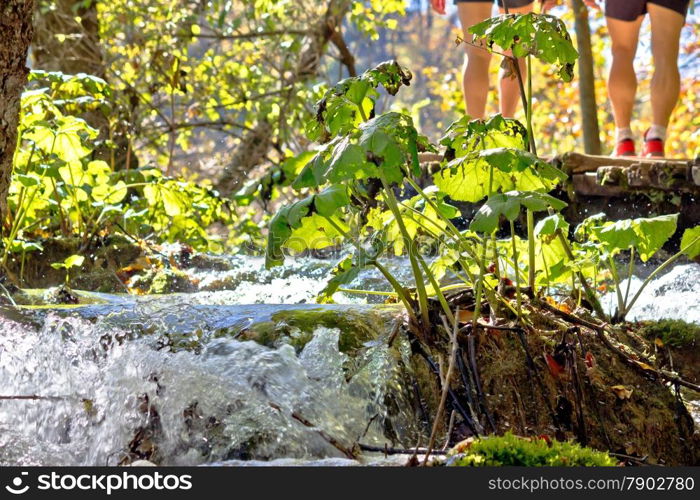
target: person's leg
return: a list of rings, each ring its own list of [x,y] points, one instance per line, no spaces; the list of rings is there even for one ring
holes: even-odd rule
[[[503,116],[508,117],[514,117],[521,99],[519,83],[516,75],[506,75],[505,69],[501,69],[499,73],[499,93],[500,111]],[[524,14],[532,11],[534,2],[528,4],[523,6],[511,6],[514,5],[521,5],[525,2],[519,1],[512,1],[509,3],[506,1],[509,13],[513,13]],[[524,59],[518,59],[521,74],[525,80],[526,77],[526,65]],[[499,12],[504,13],[504,9],[501,8]]]
[[[489,76],[488,72],[491,54],[485,49],[466,44],[466,57],[463,72],[463,94],[467,112],[472,118],[479,119],[484,118],[489,85]],[[463,37],[466,42],[472,42],[473,36],[467,31],[470,27],[490,17],[492,13],[493,3],[489,1],[481,2],[461,2],[457,3],[459,17],[463,31]]]
[[[684,16],[677,11],[652,3],[648,3],[648,10],[651,22],[652,42],[652,51],[654,62],[654,73],[651,83],[651,102],[653,118],[652,122],[655,128],[663,129],[663,133],[668,125],[671,115],[677,103],[680,92],[680,78],[678,66],[679,47],[681,30],[684,24]],[[666,137],[656,137],[663,134],[660,130],[652,137],[662,139]]]
[[[643,15],[632,21],[622,20],[607,16],[606,21],[612,44],[612,62],[608,82],[608,91],[612,106],[616,129],[629,131],[637,86],[637,79],[633,64],[636,53],[640,28],[643,19]]]

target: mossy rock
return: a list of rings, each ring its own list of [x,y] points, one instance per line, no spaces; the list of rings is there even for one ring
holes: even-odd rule
[[[553,466],[616,466],[616,461],[607,453],[581,446],[577,443],[553,441],[548,438],[524,438],[516,436],[509,432],[501,436],[492,436],[480,439],[467,440],[455,446],[449,455],[447,464],[453,466],[525,466],[530,467]]]
[[[663,319],[656,321],[644,321],[635,325],[641,336],[651,342],[656,353],[657,365],[679,373],[681,377],[695,384],[700,384],[700,325],[679,320]],[[699,398],[700,394],[695,394],[694,399]]]
[[[339,344],[340,351],[352,356],[367,342],[374,340],[383,332],[387,331],[389,322],[396,321],[401,312],[400,308],[391,306],[366,308],[354,308],[350,307],[334,308],[319,306],[319,308],[283,310],[273,314],[270,320],[254,324],[242,333],[239,338],[243,340],[252,340],[269,347],[277,347],[283,343],[287,343],[295,347],[298,352],[312,339],[314,330],[319,327],[336,328],[340,331]]]
[[[480,332],[477,338],[477,361],[486,406],[496,426],[495,434],[503,434],[509,431],[525,436],[550,435],[561,441],[574,440],[596,449],[643,458],[650,464],[681,465],[697,464],[700,458],[698,437],[694,430],[694,423],[686,407],[662,381],[653,379],[642,367],[637,369],[629,365],[602,343],[595,332],[582,328],[567,340],[568,348],[574,353],[575,367],[567,360],[560,374],[553,370],[547,358],[562,342],[562,322],[558,331],[551,328],[555,325],[543,321],[546,316],[533,309],[531,315],[536,322],[542,320],[541,329],[526,335],[525,341],[533,362],[529,367],[522,341],[517,335],[509,333]],[[634,346],[637,352],[653,353],[653,347],[634,332],[619,328],[611,340],[623,346]],[[484,428],[492,432],[488,420],[481,418]]]
[[[148,294],[190,293],[196,291],[197,287],[186,273],[180,270],[168,268],[163,268],[148,271],[142,275],[133,278],[130,284],[131,287],[146,290]]]

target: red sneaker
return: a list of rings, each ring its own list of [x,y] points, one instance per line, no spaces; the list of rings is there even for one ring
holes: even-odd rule
[[[635,149],[635,145],[632,139],[627,138],[622,140],[617,143],[615,151],[615,156],[619,157],[622,156],[636,156]]]
[[[644,147],[642,156],[647,157],[664,157],[664,140],[657,138],[649,138],[647,137],[649,130],[647,130],[644,135]]]

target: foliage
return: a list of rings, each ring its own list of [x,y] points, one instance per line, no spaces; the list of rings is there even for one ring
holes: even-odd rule
[[[18,148],[14,160],[14,174],[8,202],[10,208],[3,235],[3,265],[11,253],[23,253],[41,250],[41,239],[55,235],[64,236],[79,235],[85,248],[107,232],[122,232],[133,239],[150,238],[154,243],[183,241],[200,250],[221,250],[223,242],[206,230],[216,222],[233,225],[237,222],[227,201],[220,198],[216,192],[202,185],[165,177],[159,168],[152,167],[115,171],[105,161],[92,159],[97,131],[75,115],[92,109],[107,106],[111,90],[103,80],[87,75],[65,75],[58,73],[35,72],[30,76],[34,86],[23,94]]]
[[[555,441],[545,438],[523,438],[516,436],[509,432],[502,436],[495,436],[474,440],[465,445],[459,445],[454,449],[458,451],[450,458],[448,464],[456,466],[527,466],[531,467],[554,466],[615,466],[617,462],[606,453],[581,446],[576,443]]]
[[[331,13],[347,11],[347,19],[368,37],[393,23],[385,23],[387,15],[404,12],[403,2],[341,0],[278,2],[274,1],[238,2],[215,0],[206,2],[145,0],[117,0],[98,3],[99,37],[102,41],[107,79],[112,83],[132,136],[142,139],[141,155],[169,168],[168,174],[179,168],[178,155],[202,143],[212,146],[216,164],[226,167],[231,149],[241,145],[244,136],[261,123],[269,124],[270,152],[276,164],[299,152],[300,132],[311,117],[307,103],[317,101],[325,91],[324,70],[334,65],[321,38]]]
[[[556,65],[556,72],[563,81],[570,82],[573,78],[574,63],[577,59],[578,55],[571,42],[571,38],[565,25],[558,17],[546,14],[529,13],[527,14],[512,14],[490,18],[469,28],[469,32],[473,34],[475,43],[483,42],[490,50],[496,45],[504,50],[512,51],[513,55],[518,58],[533,56],[545,63]]]
[[[425,23],[425,18],[417,17],[410,26],[412,34],[407,36],[404,41],[414,60],[417,56],[425,58],[416,64],[423,69],[415,76],[426,82],[429,104],[422,109],[424,128],[423,133],[433,132],[432,124],[465,113],[461,87],[462,52],[458,50],[444,50],[453,39],[462,33],[457,26],[443,25],[440,19],[435,19],[434,34],[429,33],[417,41],[412,37],[422,32],[420,22]],[[550,65],[534,65],[533,78],[533,94],[537,109],[533,116],[533,127],[548,139],[537,146],[540,155],[549,155],[583,149],[579,99],[578,80],[574,79],[571,83],[561,82]],[[700,116],[698,112],[698,97],[700,93],[700,80],[696,79],[697,66],[692,59],[692,54],[696,53],[699,42],[698,33],[693,28],[697,16],[697,12],[684,26],[680,54],[687,61],[681,68],[681,93],[669,127],[666,151],[669,157],[694,158],[696,151],[700,150]],[[614,126],[610,101],[604,98],[607,94],[606,83],[609,63],[610,41],[602,12],[590,9],[588,14],[591,19],[596,96],[598,100],[598,114],[604,153],[609,153],[614,143]],[[644,68],[652,68],[651,52],[639,49],[636,65],[639,83],[634,113],[638,119],[634,129],[638,138],[651,124],[651,113],[649,100],[651,72]],[[498,112],[499,98],[496,85],[498,65],[492,63],[490,71],[491,85],[487,101],[487,115]],[[573,14],[570,8],[557,13],[568,26],[573,25]],[[640,40],[649,39],[649,24],[643,23]],[[407,107],[424,98],[422,94],[412,99],[404,98]],[[424,48],[426,38],[431,44],[429,49]],[[524,111],[520,111],[515,118],[524,117]],[[440,34],[450,31],[449,35],[444,36]]]

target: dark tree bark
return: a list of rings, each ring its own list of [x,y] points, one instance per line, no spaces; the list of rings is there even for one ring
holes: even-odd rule
[[[26,84],[29,70],[26,66],[27,54],[33,36],[32,15],[34,7],[34,0],[4,0],[0,6],[0,222],[5,219],[7,207],[6,201],[12,174],[12,162],[16,146],[20,107],[21,94]]]
[[[575,18],[575,27],[579,59],[578,63],[580,103],[585,154],[601,155],[600,133],[595,92],[595,80],[590,28],[588,18],[588,10],[581,0],[572,0],[572,8]]]

